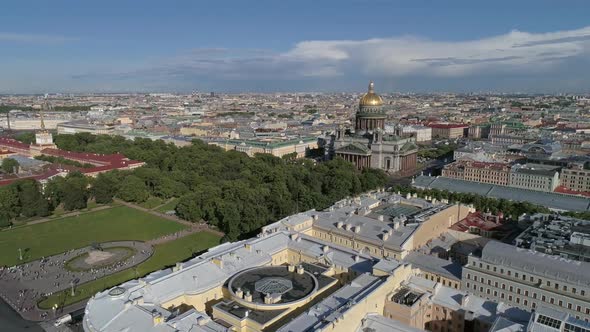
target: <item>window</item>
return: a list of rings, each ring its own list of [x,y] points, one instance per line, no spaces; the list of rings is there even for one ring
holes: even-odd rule
[[[561,323],[560,321],[550,317],[542,315],[538,315],[537,319],[537,323],[547,326],[548,326],[555,329],[559,329]]]

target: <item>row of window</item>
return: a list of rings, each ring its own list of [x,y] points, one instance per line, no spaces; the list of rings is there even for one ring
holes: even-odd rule
[[[540,285],[542,284],[542,279],[537,277],[532,276],[528,276],[528,281],[527,276],[525,273],[514,272],[514,273],[510,270],[504,270],[504,268],[499,268],[499,269],[495,266],[490,267],[489,263],[484,265],[482,262],[477,263],[473,261],[471,266],[477,267],[500,274],[505,275],[514,279],[519,279],[526,282],[533,283]],[[561,285],[556,282],[551,282],[550,280],[546,280],[545,285],[548,287],[552,287],[556,290],[560,290],[564,292],[570,292],[576,295],[585,296],[587,292],[583,289],[579,290],[574,287],[568,288],[568,285]],[[467,277],[469,280],[471,275],[467,273]],[[477,276],[474,276],[474,280],[477,281]]]
[[[507,295],[503,292],[499,292],[496,290],[492,291],[489,287],[484,290],[484,286],[479,286],[479,292],[483,294],[492,295],[497,298],[499,296],[502,300],[506,299],[510,302],[515,302],[520,305],[522,298],[518,297],[513,298],[513,295],[509,294]],[[548,302],[545,295],[541,295],[541,301],[554,305],[557,305],[564,308],[564,304],[563,300],[558,300],[557,303],[553,297],[550,297]],[[471,285],[468,281],[465,288],[472,289],[477,292],[477,288],[476,284]],[[573,304],[568,302],[566,307],[570,310],[574,310]],[[582,307],[577,304],[575,310],[578,312],[582,312]],[[529,301],[525,299],[521,302],[525,306],[529,306]],[[536,304],[534,301],[530,301],[532,309],[536,308]],[[585,308],[585,314],[590,315],[590,308]],[[537,294],[533,291],[532,296],[533,299],[537,299]],[[528,296],[528,291],[525,291],[523,295]],[[517,288],[517,294],[520,294],[520,290],[521,289]],[[512,286],[510,286],[510,293],[512,290]],[[501,289],[505,289],[504,287]]]

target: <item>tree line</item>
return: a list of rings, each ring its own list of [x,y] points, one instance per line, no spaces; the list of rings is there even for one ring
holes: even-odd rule
[[[366,169],[358,172],[349,162],[339,159],[317,164],[310,160],[275,157],[267,154],[258,154],[252,158],[243,153],[224,150],[195,139],[191,146],[179,147],[159,140],[139,139],[131,141],[118,136],[96,136],[83,133],[74,135],[56,135],[55,141],[59,148],[78,152],[111,153],[121,152],[131,159],[146,161],[146,166],[129,171],[116,171],[100,174],[95,178],[88,178],[76,172],[47,181],[44,191],[35,181],[18,181],[9,186],[0,187],[0,202],[4,201],[3,197],[11,197],[4,204],[8,212],[0,217],[8,221],[21,216],[27,217],[48,215],[55,207],[62,206],[66,211],[85,208],[89,199],[95,199],[97,203],[108,203],[115,197],[128,202],[142,203],[151,196],[166,199],[178,196],[177,215],[181,218],[194,222],[205,221],[225,232],[227,240],[234,240],[251,235],[264,225],[296,212],[311,209],[324,209],[340,199],[384,186],[388,177],[380,170]],[[28,204],[32,200],[36,200],[37,204]]]

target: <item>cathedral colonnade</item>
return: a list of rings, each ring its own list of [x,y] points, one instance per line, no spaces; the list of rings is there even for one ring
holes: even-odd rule
[[[355,164],[356,168],[360,170],[364,168],[370,168],[370,156],[366,156],[353,154],[337,154],[337,155],[345,160],[354,164]]]

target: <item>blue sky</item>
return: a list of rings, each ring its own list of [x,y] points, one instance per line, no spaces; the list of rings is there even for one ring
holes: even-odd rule
[[[380,91],[509,91],[532,92],[589,92],[590,82],[590,1],[523,0],[519,1],[473,1],[297,0],[138,1],[51,1],[3,0],[0,13],[0,93],[144,91],[224,91],[233,92],[256,91],[359,91],[365,88],[367,80],[374,79]]]

